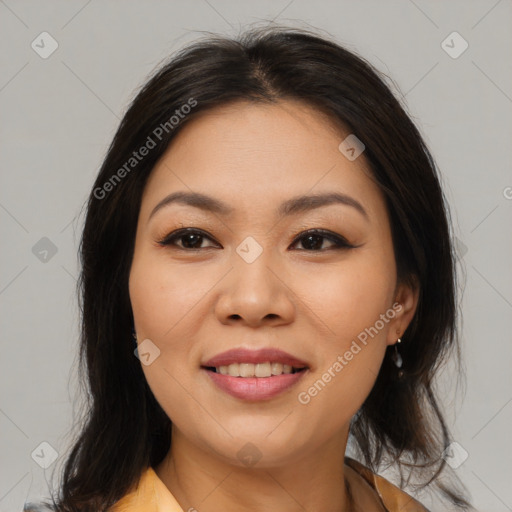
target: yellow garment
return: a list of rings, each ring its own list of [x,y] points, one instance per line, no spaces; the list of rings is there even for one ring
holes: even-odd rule
[[[142,475],[137,489],[127,494],[112,507],[109,512],[184,512],[174,497],[157,475],[153,468],[149,467]],[[429,512],[421,504],[409,495],[382,477],[372,473],[369,469],[352,459],[346,457],[345,462],[366,480],[377,493],[387,512]]]
[[[114,506],[110,508],[110,512],[184,512],[174,497],[157,475],[153,468],[149,467],[142,475],[138,485],[137,489],[127,494],[118,501]]]

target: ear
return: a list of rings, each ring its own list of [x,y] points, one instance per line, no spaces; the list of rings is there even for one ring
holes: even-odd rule
[[[397,285],[395,293],[395,299],[392,308],[395,312],[395,316],[390,322],[387,338],[387,345],[394,345],[398,338],[402,337],[413,318],[417,308],[419,296],[419,284],[416,279],[412,279],[407,282],[403,282]]]

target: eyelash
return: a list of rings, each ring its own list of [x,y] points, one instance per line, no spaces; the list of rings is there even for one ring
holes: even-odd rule
[[[335,244],[334,247],[316,250],[312,249],[300,249],[301,251],[314,252],[324,252],[327,250],[339,250],[355,248],[356,246],[352,245],[343,237],[326,230],[318,229],[311,229],[300,233],[293,240],[292,245],[294,245],[302,239],[309,235],[315,235],[327,239]],[[158,244],[162,246],[175,246],[172,248],[188,252],[200,251],[201,250],[214,248],[213,247],[197,248],[188,248],[180,247],[174,243],[177,240],[188,234],[196,234],[214,241],[206,232],[196,228],[183,228],[172,232],[159,241]]]

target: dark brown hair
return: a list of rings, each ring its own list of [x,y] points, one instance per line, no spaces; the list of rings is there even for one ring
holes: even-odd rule
[[[153,74],[129,106],[113,139],[88,200],[86,218],[80,246],[81,270],[79,285],[81,320],[80,374],[87,396],[77,438],[66,460],[60,493],[55,504],[57,511],[104,511],[128,492],[148,466],[157,466],[167,453],[171,442],[171,422],[149,389],[138,359],[134,356],[132,334],[133,319],[128,290],[128,281],[142,194],[149,175],[177,132],[200,112],[236,101],[274,103],[286,98],[302,101],[329,115],[334,122],[355,134],[365,145],[364,157],[387,202],[399,279],[416,283],[420,293],[418,309],[400,344],[406,374],[399,380],[389,348],[374,387],[352,423],[351,432],[364,463],[376,470],[384,459],[393,462],[403,477],[419,471],[426,483],[437,480],[446,463],[441,454],[451,440],[433,389],[433,377],[451,347],[457,349],[456,323],[455,270],[447,208],[435,163],[418,130],[379,73],[368,62],[328,38],[300,29],[268,27],[250,30],[235,39],[211,35],[181,50]],[[125,166],[151,135],[155,145],[135,166]],[[455,491],[442,487],[452,502],[462,507],[465,502]],[[195,105],[183,116],[183,105]],[[178,123],[168,122],[176,112]],[[168,126],[156,133],[156,127]]]

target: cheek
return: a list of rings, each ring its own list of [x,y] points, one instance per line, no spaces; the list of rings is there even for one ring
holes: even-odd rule
[[[188,315],[208,292],[215,282],[215,277],[198,269],[180,267],[159,256],[150,259],[143,256],[135,260],[131,270],[129,285],[131,302],[137,328],[143,336],[153,338],[161,343],[167,344],[177,337],[176,333],[183,329]]]
[[[193,290],[184,286],[183,275],[178,272],[171,272],[153,259],[149,261],[140,254],[134,260],[130,274],[129,287],[130,297],[139,343],[148,339],[158,347],[159,352],[152,352],[158,355],[148,364],[143,364],[141,359],[141,366],[147,382],[154,396],[169,418],[175,423],[190,406],[190,400],[183,391],[185,361],[187,357],[186,338],[180,336],[184,317],[191,308],[190,304],[194,302]]]
[[[134,259],[130,273],[129,288],[130,298],[139,340],[149,339],[159,348],[159,354],[150,365],[141,364],[146,380],[155,397],[171,420],[180,428],[182,422],[191,421],[193,402],[190,397],[190,392],[193,388],[190,382],[190,368],[197,364],[198,353],[193,341],[198,340],[201,323],[196,315],[203,315],[201,299],[205,298],[219,277],[205,266],[184,268],[170,262],[164,255],[150,256],[142,250]]]
[[[319,365],[300,389],[298,400],[303,407],[310,408],[311,417],[324,418],[328,415],[333,422],[322,427],[334,432],[336,425],[344,424],[360,407],[372,389],[385,353],[387,332],[395,312],[392,308],[395,285],[394,263],[391,255],[386,256],[368,251],[344,262],[335,272],[330,268],[315,273],[315,279],[310,279],[307,286],[300,291],[302,297],[307,297],[307,306],[317,313],[326,329],[326,335],[319,341],[317,352]]]
[[[366,258],[364,254],[359,257],[354,257],[334,267],[319,268],[315,271],[313,280],[310,272],[307,279],[301,278],[296,281],[297,287],[296,292],[311,310],[315,312],[325,328],[325,334],[328,339],[338,344],[340,350],[347,343],[372,326],[379,320],[381,314],[385,314],[392,304],[395,285],[394,265],[385,258],[368,254]],[[387,323],[382,326],[379,321],[378,327],[384,338],[387,330]]]

